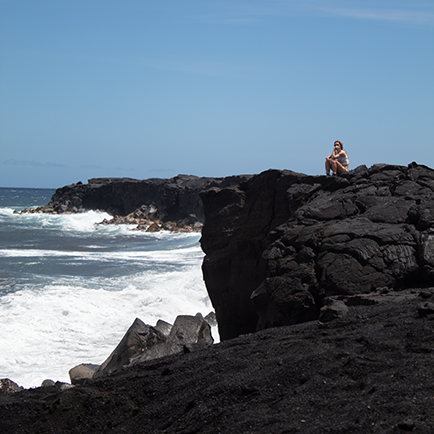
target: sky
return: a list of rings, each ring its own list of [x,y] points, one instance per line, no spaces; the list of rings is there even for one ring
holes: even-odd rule
[[[0,187],[55,188],[98,177],[168,178],[181,174],[217,177],[241,174],[255,174],[270,169],[287,169],[312,175],[324,174],[324,159],[331,153],[334,140],[341,140],[350,158],[350,168],[379,163],[406,165],[414,161],[434,168],[434,0],[230,0],[0,0]]]

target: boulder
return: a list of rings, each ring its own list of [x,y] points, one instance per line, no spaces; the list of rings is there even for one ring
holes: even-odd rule
[[[74,385],[64,382],[57,381],[54,386],[55,386],[58,390],[63,391],[76,387]]]
[[[185,344],[204,342],[211,345],[214,341],[211,334],[211,329],[208,323],[204,319],[200,313],[195,316],[181,315],[177,317],[168,337],[167,341],[168,343]]]
[[[215,312],[212,311],[204,317],[205,321],[212,327],[217,326],[217,321],[216,317]]]
[[[128,330],[118,345],[104,363],[100,366],[81,364],[70,370],[70,376],[72,384],[80,384],[89,378],[98,378],[110,373],[122,370],[125,366],[131,366],[146,361],[178,353],[195,351],[213,343],[210,326],[200,313],[195,316],[181,315],[177,317],[173,325],[159,319],[155,327],[147,325],[137,318]]]
[[[162,333],[167,337],[168,337],[172,328],[172,324],[171,324],[160,319],[159,319],[156,324],[155,328]]]
[[[322,308],[320,312],[319,321],[323,322],[327,322],[338,318],[342,318],[348,312],[348,308],[346,304],[341,300],[334,299],[330,298]]]
[[[214,341],[211,334],[211,330],[210,326],[200,314],[195,316],[181,315],[177,317],[171,329],[166,342],[154,346],[132,358],[130,366],[146,361],[186,351],[191,353],[192,349],[191,345],[197,345],[201,348],[211,345]]]
[[[6,379],[0,379],[0,395],[4,395],[11,394],[24,390],[25,389],[9,379],[5,378]]]
[[[92,364],[81,364],[69,370],[69,375],[72,385],[83,384],[87,380],[93,378],[94,373],[100,368],[100,365]]]
[[[146,229],[146,232],[155,233],[155,232],[159,232],[161,231],[161,227],[158,224],[154,222]]]
[[[166,339],[165,335],[155,328],[144,323],[139,319],[137,317],[118,345],[111,354],[94,373],[93,378],[97,378],[110,373],[121,370],[124,366],[128,365],[133,357],[152,348],[154,346],[158,344],[164,343]]]

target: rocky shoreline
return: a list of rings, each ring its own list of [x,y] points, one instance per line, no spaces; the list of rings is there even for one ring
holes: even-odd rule
[[[84,383],[88,380],[95,379],[117,372],[148,360],[152,360],[174,354],[194,351],[199,348],[203,348],[214,343],[214,339],[211,332],[211,327],[216,325],[216,320],[214,312],[210,312],[205,318],[199,313],[194,316],[180,315],[176,318],[173,325],[159,319],[155,326],[147,325],[137,317],[117,346],[106,360],[99,365],[95,364],[81,364],[69,370],[70,383],[55,381],[47,379],[42,382],[41,387],[53,386],[62,391]],[[25,389],[9,379],[0,379],[0,395],[5,395],[23,391]]]
[[[269,170],[258,175],[200,182],[190,177],[148,183],[146,188],[157,188],[160,203],[148,192],[148,202],[134,203],[141,180],[89,181],[88,185],[69,186],[58,190],[47,208],[36,212],[79,212],[86,209],[103,209],[125,222],[140,208],[145,219],[152,215],[153,223],[174,222],[178,225],[203,224],[201,244],[206,255],[202,266],[205,284],[214,307],[222,343],[212,344],[208,323],[200,316],[181,319],[193,333],[174,326],[169,334],[136,320],[112,355],[100,366],[78,366],[74,387],[53,384],[24,391],[4,379],[1,387],[15,393],[0,393],[0,433],[56,432],[61,433],[151,432],[156,433],[311,433],[432,432],[434,421],[434,379],[432,373],[434,358],[434,170],[412,162],[409,166],[375,165],[369,169],[362,166],[340,177],[310,176],[289,171]],[[121,208],[119,201],[122,195],[130,197]]]
[[[271,328],[216,344],[141,363],[64,390],[55,385],[0,396],[0,431],[4,434],[39,433],[154,433],[295,433],[431,433],[434,425],[434,381],[432,373],[434,358],[434,310],[430,307],[434,301],[434,290],[413,288],[396,293],[372,293],[358,298],[342,297],[339,301],[345,304],[347,310],[330,321],[312,321],[290,326]]]
[[[41,207],[24,209],[19,213],[40,213],[63,214],[84,212],[90,210],[104,211],[111,215],[111,219],[105,219],[99,224],[121,224],[136,225],[136,230],[155,232],[162,230],[174,232],[200,232],[204,222],[204,214],[202,202],[198,193],[213,187],[222,188],[234,185],[249,179],[252,175],[243,175],[220,178],[200,177],[189,175],[179,175],[170,179],[155,178],[140,180],[129,178],[97,178],[89,179],[87,185],[80,182],[57,189],[48,204]]]

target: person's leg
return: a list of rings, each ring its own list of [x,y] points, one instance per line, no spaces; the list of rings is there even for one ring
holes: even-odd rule
[[[341,174],[348,171],[348,169],[343,166],[342,165],[340,162],[336,161],[335,164],[336,162],[336,167],[335,169],[336,173],[340,175]]]
[[[329,174],[329,171],[332,170],[332,171],[335,176],[336,172],[336,161],[335,161],[331,159],[326,159],[325,167],[326,171],[326,174]]]
[[[334,160],[330,160],[331,169],[333,173],[333,175],[336,175],[337,174],[336,169],[337,171],[337,162]]]

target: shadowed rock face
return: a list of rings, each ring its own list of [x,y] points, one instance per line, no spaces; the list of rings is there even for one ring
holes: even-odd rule
[[[410,287],[432,285],[434,281],[434,171],[430,168],[413,163],[408,166],[375,165],[369,169],[363,166],[340,177],[312,176],[286,171],[268,170],[239,185],[223,189],[214,188],[201,194],[204,205],[205,219],[201,242],[204,251],[203,274],[209,294],[215,309],[222,340],[269,327],[294,324],[318,318],[326,296],[367,293],[382,287],[397,290]]]

